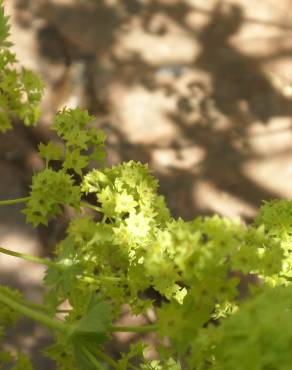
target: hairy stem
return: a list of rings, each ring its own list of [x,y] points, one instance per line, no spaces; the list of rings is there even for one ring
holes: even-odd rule
[[[31,198],[29,197],[22,197],[24,198],[19,198],[4,200],[0,200],[0,206],[13,205],[18,204],[25,203]],[[96,206],[84,201],[81,201],[81,206],[83,207],[92,209],[98,212],[102,212],[102,210],[100,207]]]
[[[0,253],[19,258],[35,263],[43,265],[50,267],[54,266],[55,267],[60,267],[58,262],[52,261],[48,259],[41,258],[30,255],[25,254],[7,249],[2,247],[0,247]],[[81,276],[82,280],[89,283],[94,283],[99,280],[102,281],[109,281],[116,282],[124,280],[122,279],[124,278],[116,277],[110,277],[102,276],[93,278],[88,276]]]
[[[155,331],[157,330],[157,325],[153,324],[149,324],[151,325],[137,326],[110,326],[109,330],[113,332],[126,332],[141,333],[145,333]]]
[[[22,197],[24,198],[19,198],[7,200],[0,200],[0,206],[2,206],[18,204],[27,202],[30,198],[28,197]]]
[[[86,346],[82,345],[81,348],[83,352],[89,361],[94,365],[96,369],[101,370],[105,370],[105,367],[100,364],[96,359],[92,353],[90,352]]]
[[[111,277],[101,276],[97,276],[93,278],[93,277],[86,276],[82,276],[82,280],[85,282],[90,283],[96,283],[96,281],[103,281],[118,282],[124,280],[126,280],[120,277]]]
[[[1,302],[9,307],[13,310],[33,320],[41,323],[48,328],[66,333],[68,332],[69,328],[68,326],[40,312],[28,307],[25,305],[21,303],[16,301],[2,292],[0,290],[0,302]]]
[[[98,212],[102,212],[102,209],[100,207],[96,206],[93,205],[87,202],[83,201],[81,201],[81,206],[83,207],[92,209]]]
[[[2,253],[11,256],[16,257],[32,262],[39,264],[48,266],[52,266],[56,264],[55,263],[51,261],[46,259],[33,256],[25,254],[18,252],[12,251],[2,247],[0,247],[0,253]]]
[[[114,368],[118,369],[118,364],[111,358],[107,355],[101,351],[100,350],[96,350],[94,351],[98,358],[103,361],[107,363],[113,367]]]

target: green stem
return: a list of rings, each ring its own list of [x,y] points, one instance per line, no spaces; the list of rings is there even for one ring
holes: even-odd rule
[[[130,363],[128,363],[128,367],[134,370],[140,370],[138,368]]]
[[[7,200],[0,200],[0,206],[2,206],[18,204],[27,202],[30,198],[31,197],[22,197],[24,198],[19,198]]]
[[[110,326],[109,330],[112,332],[126,332],[141,333],[145,333],[155,331],[157,330],[157,325],[155,324],[150,324],[152,325],[136,326]]]
[[[87,202],[83,201],[81,201],[81,206],[83,206],[83,207],[92,209],[98,212],[102,212],[102,209],[100,207],[96,206],[93,205]]]
[[[12,205],[16,204],[25,203],[31,198],[29,197],[25,197],[21,198],[12,199],[4,200],[0,200],[0,206]],[[92,209],[99,212],[102,212],[102,210],[100,207],[92,205],[90,203],[83,201],[81,201],[81,206]]]
[[[113,277],[99,276],[93,277],[95,278],[88,276],[82,276],[82,280],[88,283],[97,283],[95,282],[99,280],[102,281],[107,281],[116,282],[121,281],[124,279],[119,277]]]
[[[37,311],[50,313],[52,311],[47,306],[40,304],[34,303],[29,301],[25,301],[27,302],[25,303],[27,307],[37,310]]]
[[[58,309],[57,308],[56,313],[59,313],[64,314],[62,313],[67,314],[69,313],[73,310],[71,309]]]
[[[56,262],[46,259],[33,256],[14,251],[6,249],[7,248],[0,247],[0,253],[19,258],[35,263],[51,267],[53,266],[58,267],[58,262]],[[102,276],[93,278],[88,276],[82,276],[82,280],[89,283],[94,283],[98,280],[103,281],[110,281],[114,282],[123,280],[123,278],[117,277],[110,277]]]
[[[2,292],[0,290],[0,302],[1,302],[9,307],[15,311],[33,320],[41,323],[45,326],[51,329],[66,333],[68,332],[69,328],[68,326],[40,312],[28,307],[25,305],[16,301]]]
[[[50,308],[44,305],[35,303],[28,301],[26,301],[26,305],[31,308],[35,309],[41,312],[44,312],[51,313],[51,312]],[[66,314],[70,313],[71,309],[56,309],[55,313]]]
[[[48,266],[52,266],[56,264],[55,263],[49,260],[33,256],[17,252],[6,249],[7,248],[0,247],[0,253],[1,253],[15,257],[21,258],[25,260],[39,264]]]
[[[96,369],[101,370],[105,370],[105,369],[96,359],[92,354],[86,347],[87,346],[82,345],[81,348],[83,352],[88,359],[96,368]]]
[[[96,350],[94,351],[98,358],[112,366],[112,367],[117,369],[118,368],[118,364],[111,358],[101,351],[100,350]]]

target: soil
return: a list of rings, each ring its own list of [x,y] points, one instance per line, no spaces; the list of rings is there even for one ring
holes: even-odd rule
[[[277,198],[291,198],[292,194],[292,43],[291,0],[228,1],[200,0],[11,0],[5,4],[12,21],[11,36],[16,54],[23,65],[41,74],[46,84],[46,92],[42,106],[43,114],[39,126],[31,130],[19,126],[12,132],[0,136],[0,200],[24,196],[29,192],[31,175],[43,166],[37,155],[37,142],[54,138],[49,129],[54,114],[65,106],[74,107],[78,105],[87,109],[96,116],[96,125],[105,130],[108,136],[108,166],[132,159],[149,163],[152,173],[160,179],[160,191],[165,197],[174,216],[192,220],[197,215],[218,213],[227,217],[238,217],[244,222],[249,222],[256,214],[262,201]],[[0,239],[3,246],[47,257],[63,234],[66,221],[52,223],[48,229],[33,230],[19,213],[19,206],[0,208]],[[43,269],[0,255],[1,281],[21,288],[27,297],[40,303],[42,292],[40,287]],[[26,323],[7,345],[14,350],[18,346],[35,355],[36,368],[44,370],[54,368],[51,362],[40,362],[36,349],[48,340],[45,332]]]

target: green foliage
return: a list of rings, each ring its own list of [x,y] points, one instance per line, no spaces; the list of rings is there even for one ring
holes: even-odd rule
[[[0,3],[0,131],[4,132],[12,128],[12,121],[16,119],[21,120],[26,126],[36,124],[40,116],[39,103],[41,99],[43,91],[43,84],[37,75],[24,68],[20,70],[17,67],[17,62],[15,54],[9,50],[10,42],[8,41],[9,31],[8,17],[4,15],[3,1],[1,0]]]
[[[74,216],[69,223],[65,237],[56,247],[54,258],[47,261],[0,248],[3,253],[44,264],[47,268],[44,279],[45,293],[43,306],[25,301],[19,293],[0,285],[0,338],[4,338],[6,330],[15,323],[19,316],[25,316],[50,329],[54,342],[44,353],[56,361],[58,370],[126,370],[130,369],[151,370],[287,370],[291,368],[292,327],[290,327],[292,303],[291,278],[292,201],[275,201],[264,203],[254,223],[248,226],[218,216],[197,218],[189,222],[172,218],[163,197],[158,194],[158,182],[150,173],[147,165],[132,161],[109,168],[88,169],[93,160],[103,163],[105,134],[95,127],[94,120],[88,113],[77,108],[63,110],[56,115],[52,127],[64,144],[51,142],[39,145],[39,152],[44,161],[44,169],[33,175],[30,196],[10,203],[26,202],[23,212],[27,221],[35,227],[61,215],[65,206],[74,207]],[[26,124],[36,123],[43,84],[27,70],[16,72],[14,55],[10,52],[7,40],[9,33],[8,19],[4,16],[3,5],[0,0],[0,130],[4,131],[10,128],[12,119],[18,117]],[[109,345],[114,332],[130,332],[144,334],[155,332],[157,359],[149,359],[143,335],[124,353],[117,359],[109,356]],[[12,370],[31,370],[32,366],[24,353],[14,356],[3,350],[0,354],[0,367]],[[147,325],[127,327],[116,325],[126,305],[133,315],[151,313],[154,320]],[[65,304],[67,310],[59,312]],[[86,206],[91,213],[84,212]]]
[[[66,145],[65,158],[62,166],[66,169],[73,169],[78,175],[82,176],[82,169],[86,167],[90,160],[95,160],[102,161],[105,155],[103,150],[104,146],[105,136],[103,132],[94,128],[95,127],[88,128],[88,124],[95,118],[77,107],[76,109],[65,109],[58,114],[55,119],[52,127],[64,141]]]
[[[3,0],[0,0],[0,44],[1,48],[5,47],[6,46],[10,46],[9,42],[7,40],[9,36],[9,28],[10,30],[9,23],[9,19],[4,13]]]
[[[255,370],[275,369],[280,370],[287,370],[291,368],[292,354],[290,350],[292,338],[292,325],[290,327],[292,307],[292,288],[291,285],[265,289],[260,294],[249,301],[243,304],[241,309],[218,327],[211,326],[202,330],[194,342],[193,346],[197,353],[197,361],[191,361],[190,369],[194,366],[199,369],[234,370],[232,369],[244,370],[248,369]],[[199,362],[198,357],[204,353]],[[208,357],[204,357],[207,351]]]
[[[80,190],[78,186],[74,185],[74,181],[71,176],[62,170],[57,172],[49,168],[47,168],[32,177],[31,195],[26,208],[23,212],[27,215],[27,221],[31,223],[35,226],[42,224],[47,225],[48,219],[61,213],[61,205],[67,204],[78,209],[79,205],[80,195]]]
[[[92,296],[81,315],[81,313],[77,316],[72,311],[66,319],[67,322],[72,324],[69,332],[64,335],[59,335],[57,338],[56,343],[47,350],[47,355],[48,355],[59,363],[61,369],[67,369],[70,364],[70,369],[76,369],[81,370],[85,369],[92,370],[96,369],[95,365],[90,359],[88,353],[94,356],[95,352],[103,345],[107,338],[108,328],[111,322],[111,314],[109,305],[105,302],[101,302],[94,296]],[[64,347],[64,342],[67,345]]]
[[[282,270],[277,279],[277,281],[273,281],[274,284],[284,284],[288,281],[292,281],[292,207],[292,200],[274,200],[269,202],[264,202],[258,215],[255,220],[255,225],[263,225],[266,234],[270,239],[280,243],[284,254],[284,258],[282,266]]]
[[[6,351],[0,350],[0,369],[6,369],[8,365],[10,370],[33,370],[30,362],[26,355],[22,353],[18,353],[15,357],[10,353]],[[0,341],[4,340],[5,329],[11,328],[16,323],[20,316],[18,313],[6,305],[0,304]],[[12,299],[16,302],[21,303],[23,300],[21,294],[17,291],[7,287],[0,285],[0,294]]]
[[[2,337],[3,332],[4,334],[4,329],[14,324],[17,320],[19,316],[17,312],[13,311],[8,307],[4,305],[0,305],[0,340]],[[15,299],[13,300],[19,301],[21,300],[21,296],[19,292],[7,287],[1,285],[0,288],[0,292],[6,296],[10,296],[8,297]]]
[[[40,143],[38,147],[39,151],[39,154],[41,158],[45,159],[46,163],[46,166],[48,166],[49,162],[53,160],[60,160],[62,157],[62,148],[59,146],[51,142],[50,141],[47,145]]]

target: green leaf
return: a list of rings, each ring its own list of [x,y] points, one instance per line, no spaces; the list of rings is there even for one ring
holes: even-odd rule
[[[77,277],[82,273],[82,267],[79,263],[68,258],[66,259],[62,259],[56,262],[56,265],[48,268],[44,280],[45,284],[49,287],[54,289],[49,295],[56,294],[60,297],[66,297],[76,282]]]
[[[0,0],[0,47],[6,46],[10,45],[9,44],[7,40],[9,34],[10,27],[8,22],[9,21],[9,17],[7,16],[5,16],[4,11],[3,0]]]
[[[85,130],[87,124],[95,118],[89,115],[87,111],[83,111],[79,108],[74,109],[64,109],[56,116],[53,124],[53,128],[58,134],[61,138],[65,140],[68,146],[75,146],[81,149],[87,149],[90,136],[89,132]]]
[[[225,319],[223,323],[215,328],[211,326],[203,330],[193,344],[194,358],[199,357],[200,351],[203,356],[201,361],[206,363],[210,361],[216,364],[216,369],[224,370],[269,369],[285,370],[291,368],[292,353],[291,355],[290,346],[292,339],[292,326],[291,322],[292,302],[292,286],[265,289],[256,297],[247,302],[234,314]],[[201,369],[202,364],[189,361],[190,368],[197,367]]]
[[[111,314],[110,305],[105,302],[100,302],[97,298],[93,298],[88,306],[88,310],[86,314],[78,323],[75,329],[75,335],[94,334],[105,334],[111,322]]]
[[[77,367],[78,370],[97,370],[100,368],[96,366],[96,363],[100,364],[99,363],[95,356],[89,349],[95,342],[93,338],[87,338],[87,339],[83,337],[84,338],[79,338],[78,341],[74,340],[73,345],[73,354]],[[100,363],[101,368],[104,369],[104,368]]]
[[[40,101],[42,97],[44,88],[44,84],[38,75],[27,69],[23,68],[21,78],[22,76],[22,81],[24,93],[26,94],[27,102],[31,104],[35,104],[34,103],[38,104]]]
[[[64,168],[69,169],[73,169],[77,174],[82,175],[82,169],[87,166],[90,160],[97,160],[102,162],[105,156],[104,146],[105,136],[103,132],[93,127],[88,127],[88,124],[95,118],[89,115],[87,111],[83,111],[79,108],[74,109],[64,109],[56,115],[54,122],[53,128],[65,142],[66,146],[66,156],[64,164]]]
[[[96,358],[95,354],[101,347],[107,338],[109,325],[111,324],[111,312],[109,304],[105,302],[101,302],[94,296],[93,296],[88,306],[87,313],[75,324],[74,329],[71,333],[69,340],[72,341],[74,354],[77,365],[80,370],[86,369],[91,370],[95,370],[94,361],[98,362]],[[91,358],[94,358],[93,362],[92,362]]]
[[[62,156],[62,148],[59,146],[50,141],[47,145],[40,143],[38,147],[41,158],[45,159],[47,163],[51,160],[60,160]]]
[[[82,274],[84,268],[76,253],[75,248],[74,240],[72,236],[69,236],[58,245],[59,251],[58,257],[54,260],[55,264],[49,267],[46,272],[44,279],[44,284],[50,289],[45,298],[46,304],[54,309],[58,304],[68,298],[76,285],[77,285],[79,276]]]
[[[80,150],[80,149],[71,150],[67,149],[66,151],[65,160],[63,164],[63,168],[66,169],[73,169],[78,175],[82,176],[82,169],[88,165],[89,160],[87,156],[85,156],[81,155]]]

